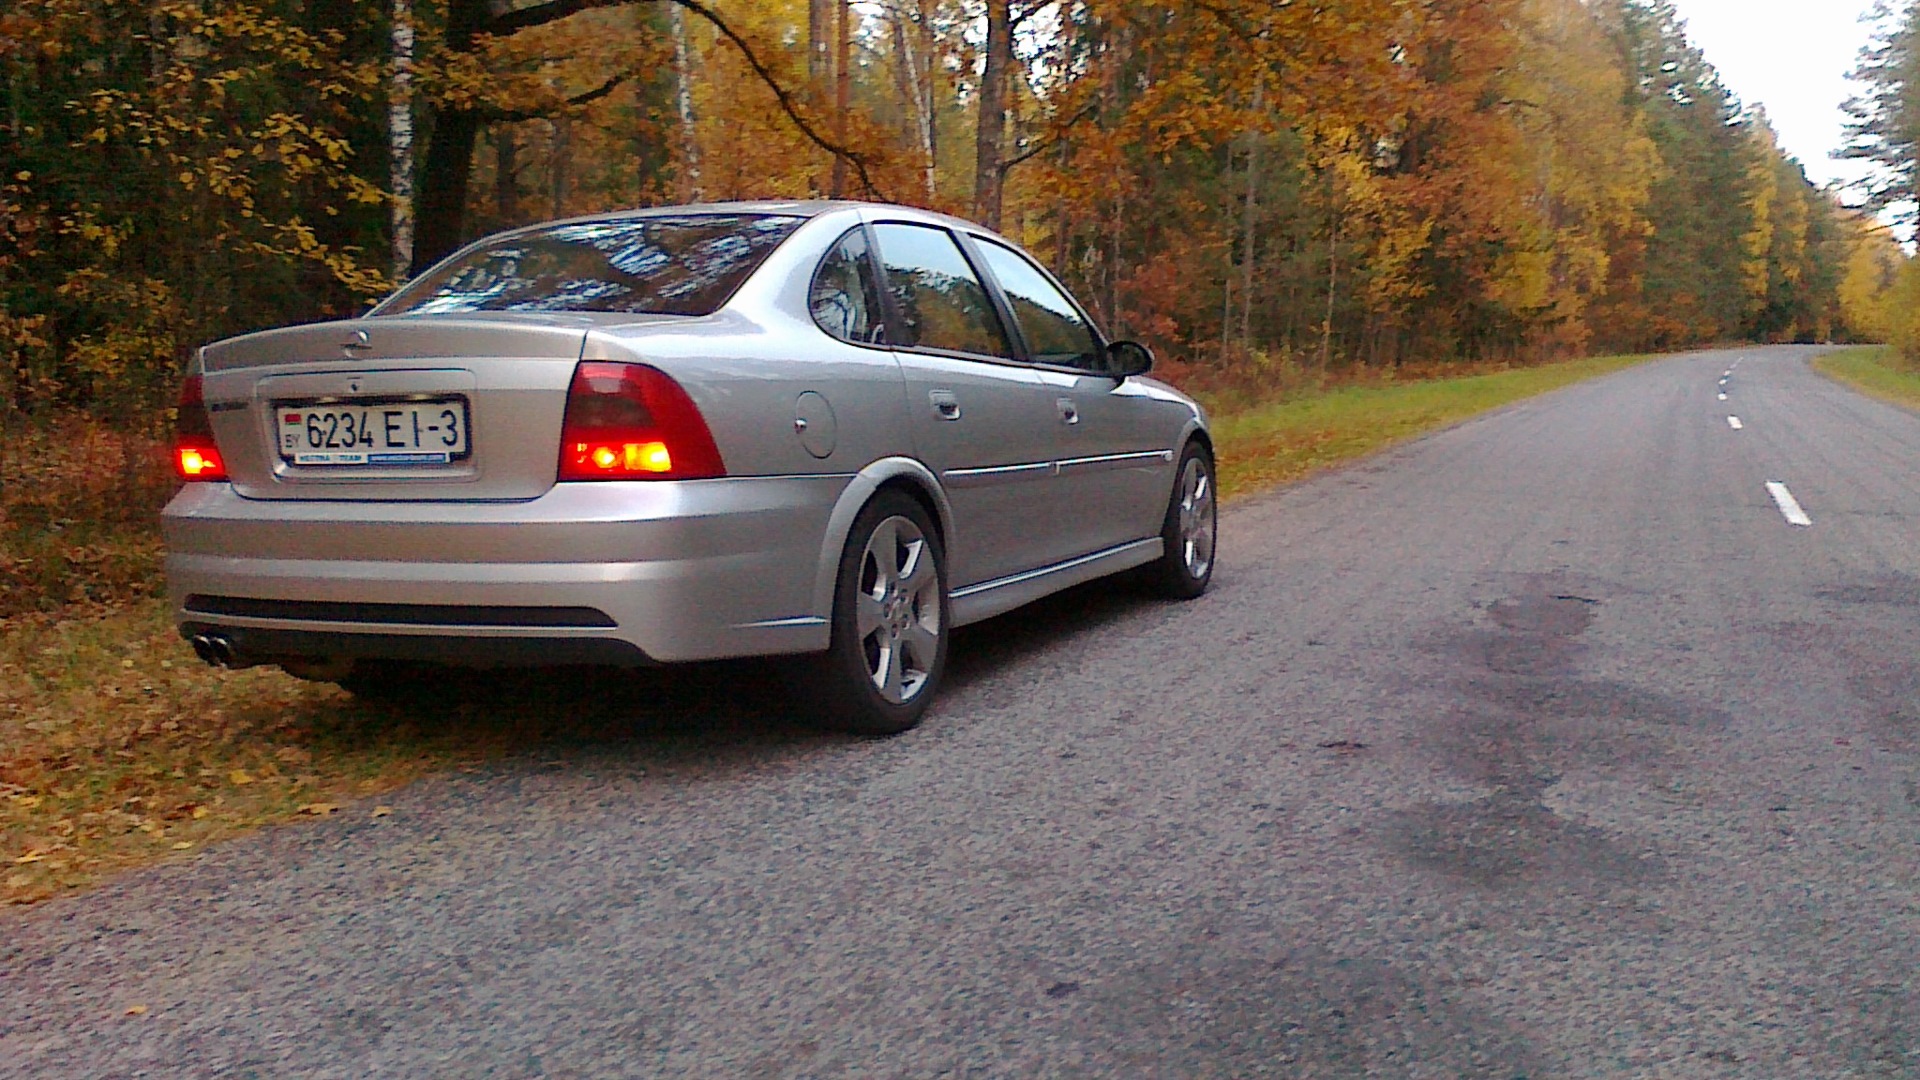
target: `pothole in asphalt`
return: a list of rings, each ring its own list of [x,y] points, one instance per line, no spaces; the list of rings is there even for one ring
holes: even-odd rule
[[[1505,788],[1485,798],[1466,803],[1432,803],[1390,813],[1385,824],[1386,842],[1415,865],[1482,887],[1541,882],[1584,887],[1638,883],[1662,870],[1657,858],[1635,853],[1596,828],[1567,820],[1542,805],[1537,793]]]
[[[1578,643],[1562,638],[1549,638],[1493,631],[1472,630],[1456,635],[1451,644],[1466,663],[1498,674],[1526,676],[1546,676],[1569,670],[1580,649]]]
[[[1563,774],[1608,775],[1641,783],[1668,770],[1678,732],[1723,729],[1731,720],[1723,710],[1616,680],[1578,678],[1575,664],[1589,648],[1583,639],[1603,606],[1593,590],[1576,588],[1553,574],[1525,578],[1514,594],[1478,607],[1493,626],[1461,627],[1437,643],[1459,663],[1452,683],[1460,697],[1451,712],[1421,727],[1421,740],[1451,774],[1494,791],[1469,801],[1428,802],[1387,813],[1380,830],[1384,844],[1413,865],[1478,887],[1554,884],[1587,890],[1640,881],[1664,870],[1635,838],[1561,816],[1545,801],[1546,792]]]
[[[1720,729],[1732,722],[1725,710],[1619,681],[1571,678],[1464,679],[1462,686],[1468,694],[1499,708],[1530,717],[1557,717],[1571,720],[1604,721],[1615,731],[1621,725],[1651,725],[1664,728]]]
[[[1518,633],[1562,637],[1573,637],[1585,632],[1593,622],[1599,601],[1571,594],[1527,594],[1495,601],[1485,609],[1493,622],[1504,629]]]
[[[1557,776],[1574,770],[1651,778],[1668,771],[1672,737],[1663,729],[1558,715],[1491,710],[1461,712],[1428,725],[1421,741],[1452,774],[1476,784],[1526,789],[1542,776]]]

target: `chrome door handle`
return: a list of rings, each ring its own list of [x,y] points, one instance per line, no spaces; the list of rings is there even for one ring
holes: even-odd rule
[[[956,397],[952,392],[943,390],[934,390],[929,392],[929,400],[939,418],[945,421],[956,421],[960,419],[962,414],[960,405]]]
[[[1075,403],[1069,398],[1059,398],[1056,402],[1061,420],[1069,425],[1078,425],[1080,418]]]

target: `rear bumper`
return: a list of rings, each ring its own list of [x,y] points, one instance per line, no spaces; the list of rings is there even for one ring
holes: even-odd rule
[[[850,476],[558,485],[539,499],[516,503],[260,501],[243,498],[225,484],[189,484],[163,513],[169,595],[182,633],[222,633],[250,657],[343,656],[501,664],[670,662],[813,651],[827,647],[827,613],[812,610],[829,520]]]

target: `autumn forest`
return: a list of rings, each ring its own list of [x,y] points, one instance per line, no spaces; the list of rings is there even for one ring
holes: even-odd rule
[[[1093,0],[543,0],[15,0],[0,20],[0,396],[10,411],[81,410],[129,422],[165,406],[192,345],[233,332],[354,313],[461,243],[505,226],[623,206],[772,197],[850,197],[932,206],[998,227],[1051,264],[1111,331],[1151,342],[1177,380],[1253,393],[1296,372],[1480,364],[1724,341],[1884,340],[1904,252],[1882,225],[1814,184],[1778,145],[1764,115],[1729,94],[1665,0],[1194,0],[1154,5]]]

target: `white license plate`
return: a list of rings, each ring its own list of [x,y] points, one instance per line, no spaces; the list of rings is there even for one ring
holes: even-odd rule
[[[466,400],[457,398],[385,402],[343,402],[312,404],[277,403],[275,407],[280,456],[295,465],[330,466],[395,466],[446,464],[469,455],[469,433]]]

